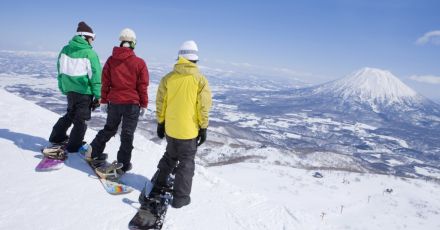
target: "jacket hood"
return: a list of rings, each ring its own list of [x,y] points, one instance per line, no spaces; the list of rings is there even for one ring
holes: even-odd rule
[[[179,57],[177,62],[174,66],[174,71],[175,71],[180,74],[186,74],[184,75],[191,74],[198,74],[199,72],[199,70],[196,64],[191,62],[188,60],[180,56]]]
[[[91,49],[92,47],[87,41],[80,36],[76,35],[78,36],[74,36],[69,42],[69,46],[79,49]]]
[[[134,51],[132,49],[125,47],[114,47],[113,50],[112,54],[113,58],[117,59],[121,59],[122,60],[135,55]]]

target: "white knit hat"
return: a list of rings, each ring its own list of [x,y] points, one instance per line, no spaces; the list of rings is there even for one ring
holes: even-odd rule
[[[185,41],[181,46],[179,50],[178,55],[188,60],[193,61],[197,61],[199,60],[198,53],[198,49],[197,44],[192,40],[188,40],[190,41]]]
[[[136,43],[136,36],[135,32],[131,29],[130,28],[126,28],[122,30],[120,34],[119,40],[122,41],[127,41]]]

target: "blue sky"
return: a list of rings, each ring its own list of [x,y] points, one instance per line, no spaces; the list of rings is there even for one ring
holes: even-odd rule
[[[364,66],[375,67],[389,70],[416,90],[433,99],[440,99],[440,93],[438,89],[440,85],[440,22],[440,1],[430,0],[365,0],[241,1],[172,1],[163,1],[133,0],[129,2],[121,1],[37,1],[4,1],[0,10],[0,25],[2,29],[0,40],[0,49],[7,50],[53,51],[58,52],[72,36],[79,21],[84,20],[93,28],[97,36],[94,46],[104,61],[109,56],[113,46],[118,44],[118,35],[121,29],[129,27],[135,30],[138,38],[137,53],[149,62],[172,63],[175,59],[178,48],[183,40],[194,39],[199,45],[202,65],[229,70],[263,74],[269,76],[285,76],[299,78],[312,83],[318,83],[342,77]]]

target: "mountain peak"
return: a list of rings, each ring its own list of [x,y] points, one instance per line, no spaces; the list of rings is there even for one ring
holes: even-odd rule
[[[367,102],[371,105],[375,105],[380,104],[384,105],[396,103],[401,103],[416,98],[418,94],[413,90],[401,81],[389,71],[369,67],[365,67],[348,75],[344,78],[323,85],[318,88],[318,92],[332,92],[345,99],[351,99],[364,102]]]

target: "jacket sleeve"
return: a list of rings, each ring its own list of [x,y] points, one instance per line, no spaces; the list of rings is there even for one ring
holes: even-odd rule
[[[159,85],[156,97],[156,112],[157,122],[160,123],[164,123],[165,121],[165,117],[167,105],[167,89],[166,84],[167,76],[165,76],[161,81]]]
[[[91,69],[92,75],[90,79],[91,89],[93,96],[94,94],[95,99],[100,99],[101,97],[101,82],[102,68],[98,57],[96,53],[93,51],[89,58],[89,59],[91,63]]]
[[[137,86],[137,90],[140,100],[139,102],[140,106],[141,107],[146,108],[148,104],[148,94],[147,90],[149,83],[149,74],[148,69],[145,63],[146,62],[142,62],[142,66],[139,73]]]
[[[110,70],[109,64],[108,64],[111,57],[110,57],[105,64],[102,73],[102,78],[101,97],[101,103],[103,104],[107,104],[108,102],[108,97],[107,97],[110,90],[111,85]]]
[[[212,104],[212,100],[211,91],[207,80],[202,74],[199,84],[199,89],[197,101],[198,122],[200,128],[207,128],[209,124],[209,112]]]
[[[58,56],[57,63],[57,76],[58,86],[59,90],[63,93],[61,94],[66,94],[64,90],[63,91],[62,83],[62,79],[60,71],[60,59],[62,51]]]

